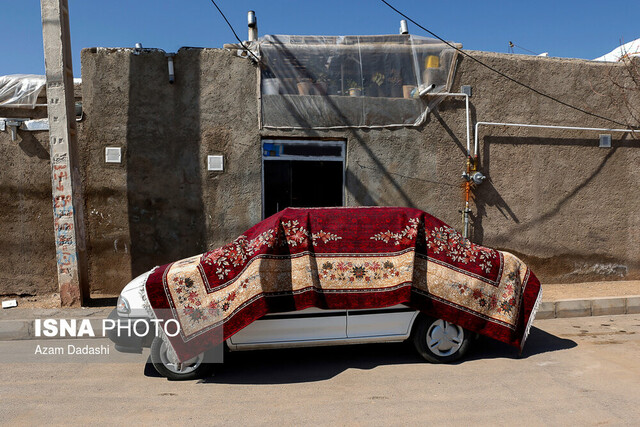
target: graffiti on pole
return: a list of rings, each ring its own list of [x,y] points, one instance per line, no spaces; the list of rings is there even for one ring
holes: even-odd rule
[[[70,178],[67,163],[68,158],[66,153],[61,153],[54,156],[52,160],[52,184],[54,191],[53,209],[54,217],[54,228],[58,269],[59,274],[73,275],[74,267],[77,260],[74,228],[74,212],[72,195],[68,192],[69,182]]]

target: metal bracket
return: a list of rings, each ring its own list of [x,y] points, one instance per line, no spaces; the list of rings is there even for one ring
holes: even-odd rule
[[[47,117],[42,119],[36,119],[23,121],[20,126],[20,130],[35,131],[40,131],[49,130],[49,122]]]
[[[49,124],[48,119],[40,119],[18,118],[2,118],[0,121],[0,131],[4,131],[7,127],[11,135],[11,139],[13,142],[17,141],[17,130],[38,131],[49,130]]]
[[[21,125],[23,122],[29,120],[27,119],[16,119],[12,118],[10,119],[5,119],[5,124],[9,129],[9,131],[11,135],[11,139],[13,142],[17,141],[17,130]]]

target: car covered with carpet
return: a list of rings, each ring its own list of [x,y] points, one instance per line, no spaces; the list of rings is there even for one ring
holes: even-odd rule
[[[142,332],[120,336],[115,328],[109,335],[119,351],[139,351],[143,347],[151,347],[151,362],[159,373],[173,380],[198,378],[209,373],[224,350],[233,351],[268,348],[384,342],[411,340],[419,354],[429,362],[453,362],[465,355],[476,336],[481,335],[503,342],[522,350],[542,295],[540,283],[525,263],[512,254],[474,244],[448,225],[424,211],[411,208],[373,207],[344,208],[288,208],[258,223],[229,244],[211,251],[155,268],[133,280],[123,289],[111,319],[133,323]],[[144,328],[146,321],[172,328]]]

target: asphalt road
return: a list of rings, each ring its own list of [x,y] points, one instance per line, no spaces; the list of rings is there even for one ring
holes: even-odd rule
[[[465,361],[452,365],[435,365],[422,362],[407,344],[388,344],[232,353],[217,374],[203,381],[170,382],[145,368],[141,356],[129,363],[3,363],[0,367],[0,419],[2,423],[23,424],[153,423],[200,424],[304,424],[379,425],[415,423],[470,425],[527,425],[568,424],[591,425],[638,425],[640,421],[640,315],[538,320],[520,359],[515,350],[493,341],[482,341]],[[0,342],[0,354],[34,347],[32,342]],[[102,340],[91,340],[92,345],[109,343]]]

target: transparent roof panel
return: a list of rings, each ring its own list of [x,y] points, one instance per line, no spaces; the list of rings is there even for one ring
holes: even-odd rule
[[[445,92],[451,85],[457,51],[438,40],[410,35],[354,36],[307,36],[267,35],[260,40],[259,48],[262,61],[261,82],[262,124],[267,128],[325,129],[329,128],[418,126],[422,124],[430,107],[434,107],[434,98],[421,97],[420,93],[428,89],[430,93]]]

